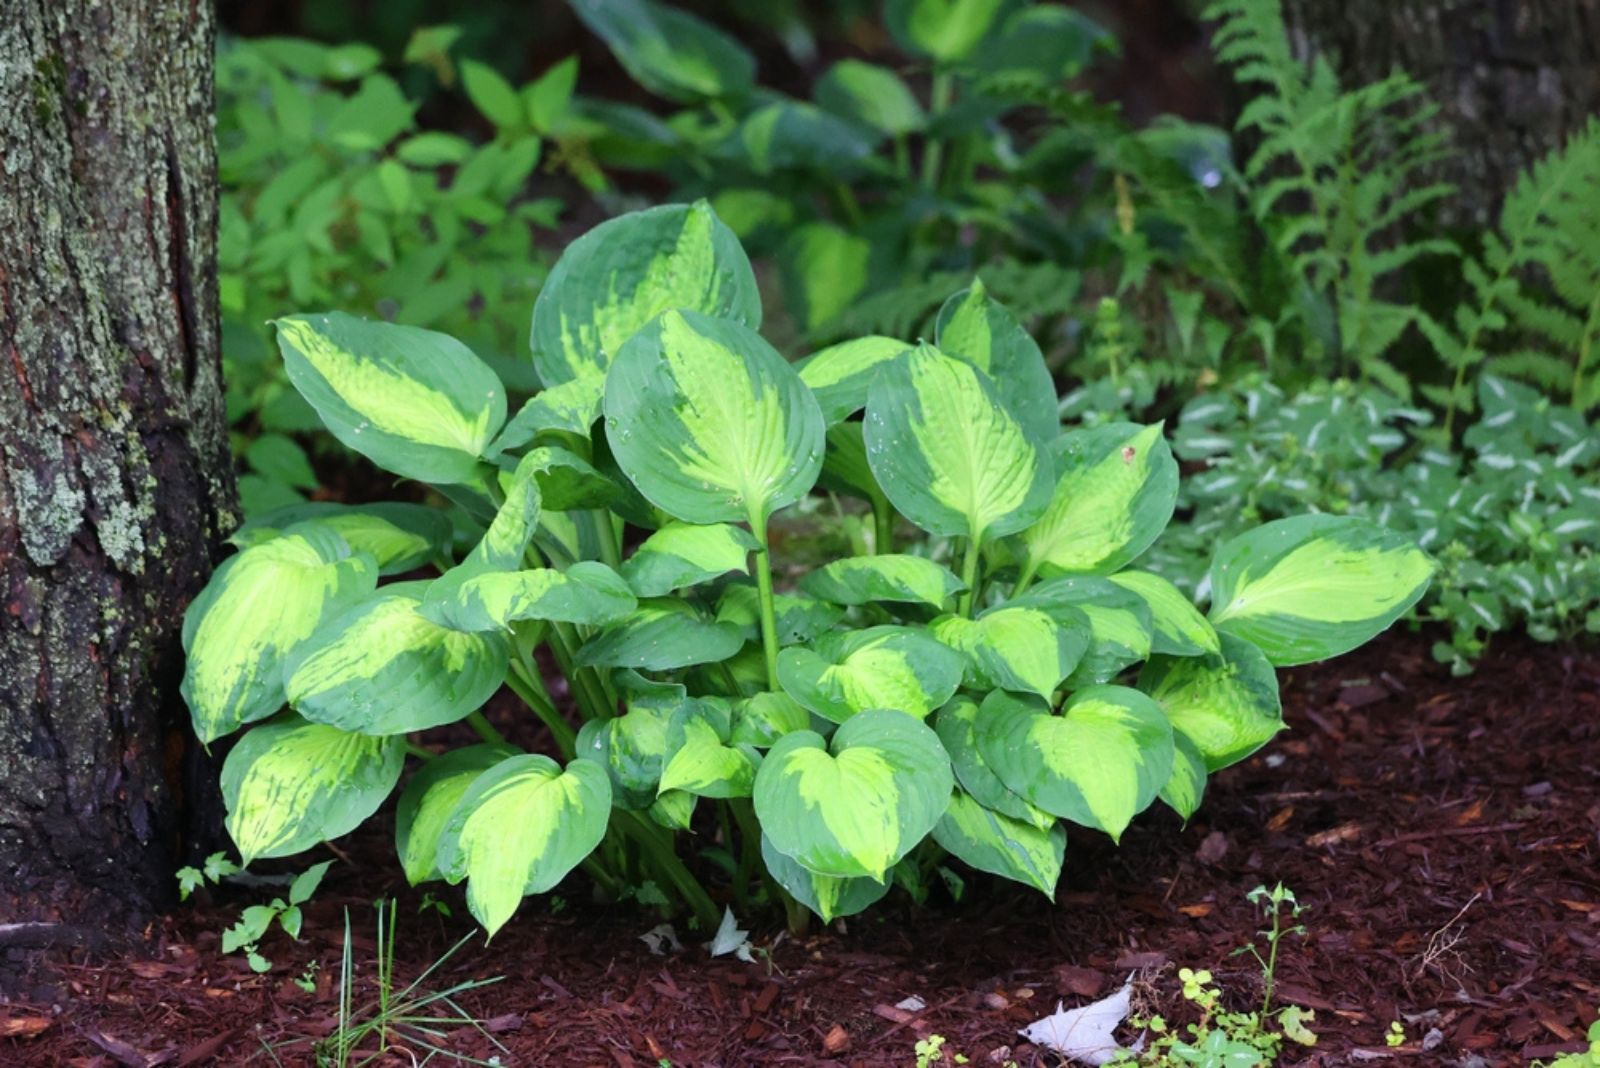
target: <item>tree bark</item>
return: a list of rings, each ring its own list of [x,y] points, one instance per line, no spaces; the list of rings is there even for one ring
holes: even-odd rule
[[[1461,194],[1447,205],[1450,223],[1475,224],[1497,217],[1501,199],[1531,162],[1563,145],[1600,107],[1600,0],[1284,0],[1291,39],[1301,53],[1329,54],[1346,88],[1379,80],[1398,67],[1423,82],[1442,109],[1438,120],[1450,131],[1457,157],[1437,167],[1434,175],[1458,185]]]
[[[215,808],[207,775],[184,776],[196,753],[179,693],[181,613],[206,576],[235,513],[235,492],[222,400],[215,274],[216,168],[212,131],[214,15],[208,0],[6,0],[0,20],[0,913],[103,918],[108,908],[139,912],[168,899],[187,826],[179,811]]]

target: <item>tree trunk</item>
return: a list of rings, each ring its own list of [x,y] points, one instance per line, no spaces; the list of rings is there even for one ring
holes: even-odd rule
[[[1460,194],[1449,206],[1450,223],[1475,224],[1497,217],[1501,199],[1531,162],[1560,146],[1600,109],[1600,0],[1284,0],[1291,39],[1299,51],[1330,55],[1346,88],[1382,79],[1398,66],[1423,82],[1442,109],[1438,120],[1449,130],[1458,156],[1437,168],[1435,174],[1459,186]]]
[[[234,519],[235,495],[221,392],[215,274],[216,174],[212,126],[213,11],[208,0],[5,0],[0,22],[0,916],[103,917],[108,909],[142,911],[172,896],[174,861],[184,847],[183,803],[216,806],[183,782],[195,752],[179,692],[181,615],[209,572],[221,538]]]

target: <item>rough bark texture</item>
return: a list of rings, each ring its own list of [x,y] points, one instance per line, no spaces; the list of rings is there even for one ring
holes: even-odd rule
[[[183,845],[184,769],[195,766],[179,691],[181,614],[210,569],[221,535],[233,521],[234,491],[221,394],[215,285],[215,159],[212,135],[213,12],[206,0],[5,0],[0,18],[0,912],[99,915],[112,903],[142,910],[171,893],[173,862]]]
[[[1331,55],[1347,87],[1378,80],[1399,67],[1425,83],[1442,109],[1440,120],[1449,129],[1459,156],[1436,171],[1462,190],[1450,213],[1452,221],[1469,224],[1496,216],[1501,198],[1530,162],[1558,147],[1600,109],[1600,0],[1284,0],[1292,40],[1301,51]]]

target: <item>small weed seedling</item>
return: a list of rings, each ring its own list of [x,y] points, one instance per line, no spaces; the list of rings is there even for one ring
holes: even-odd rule
[[[1586,1036],[1590,1047],[1584,1052],[1564,1054],[1554,1061],[1548,1063],[1541,1061],[1534,1062],[1531,1068],[1600,1068],[1600,1019],[1589,1027]]]
[[[270,969],[272,962],[259,952],[258,946],[275,922],[292,938],[298,940],[303,922],[301,906],[311,899],[332,861],[316,864],[294,877],[289,887],[288,899],[274,898],[267,904],[248,906],[241,912],[240,919],[222,934],[222,951],[227,954],[243,950],[253,972],[264,973]],[[177,872],[181,900],[185,900],[208,883],[217,885],[226,877],[241,874],[241,869],[220,851],[207,857],[202,868],[184,867]],[[309,969],[297,984],[305,988],[313,969]]]

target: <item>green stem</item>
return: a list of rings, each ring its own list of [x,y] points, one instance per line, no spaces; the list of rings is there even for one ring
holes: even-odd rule
[[[481,712],[475,711],[467,716],[465,722],[484,742],[494,745],[507,745],[506,737],[492,725]]]
[[[574,697],[586,719],[609,719],[615,716],[615,705],[608,705],[593,668],[575,666],[576,635],[570,624],[556,623],[551,625],[550,646],[572,688]]]
[[[664,837],[659,829],[635,812],[613,809],[618,826],[637,843],[658,873],[671,883],[706,930],[715,931],[720,921],[720,912],[705,890],[676,854],[672,846],[670,836]]]
[[[912,177],[912,168],[909,147],[906,137],[904,133],[895,136],[893,148],[895,166],[899,177],[909,182]]]
[[[962,567],[961,580],[966,589],[960,596],[958,603],[959,614],[970,619],[979,594],[978,577],[981,549],[979,537],[974,536],[968,538]]]
[[[621,563],[617,534],[609,512],[599,510],[592,513],[598,529],[598,538],[602,562],[615,571],[620,569]]]
[[[932,83],[930,99],[930,120],[939,117],[948,109],[952,101],[954,86],[953,76],[946,70],[935,74]],[[930,139],[923,155],[921,179],[923,185],[931,191],[936,187],[943,154],[943,141]]]
[[[1035,577],[1037,570],[1037,561],[1030,556],[1024,563],[1018,577],[1011,590],[1010,597],[1014,599],[1022,594],[1029,586]]]
[[[874,519],[874,555],[893,553],[893,535],[895,523],[895,511],[886,498],[879,497],[872,499],[872,508]]]
[[[559,713],[538,675],[530,676],[526,667],[521,662],[513,662],[506,683],[538,717],[550,731],[563,757],[569,760],[575,755],[576,733]]]
[[[620,898],[624,883],[613,874],[599,861],[595,855],[591,854],[580,862],[580,866],[594,881],[600,885],[604,895],[610,901],[614,901]]]
[[[751,527],[759,545],[755,554],[760,612],[761,631],[765,656],[768,689],[778,690],[777,662],[779,645],[777,636],[774,587],[770,563],[769,539],[767,525],[764,519],[757,521],[756,516],[751,516]]]
[[[405,751],[409,754],[417,757],[423,760],[430,760],[435,758],[437,754],[417,744],[407,740],[404,744]]]

